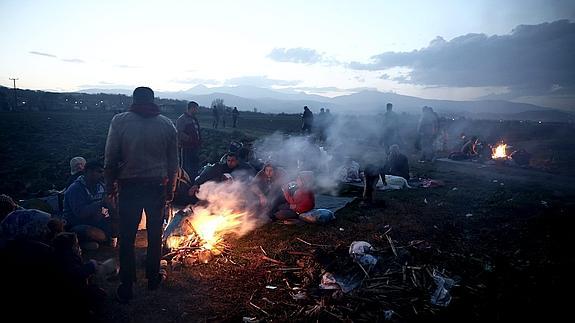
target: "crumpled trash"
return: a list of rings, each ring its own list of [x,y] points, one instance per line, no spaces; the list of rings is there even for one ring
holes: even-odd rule
[[[393,316],[396,313],[392,310],[385,310],[384,313],[384,320],[391,320]]]
[[[351,276],[341,276],[335,275],[327,271],[322,277],[319,287],[323,289],[333,289],[340,290],[345,293],[347,293],[361,285],[361,277],[355,275]]]
[[[191,231],[193,231],[193,228],[188,218],[190,216],[194,213],[190,208],[184,208],[175,213],[174,215],[164,230],[162,238],[164,244],[168,238],[173,235],[176,236],[180,235],[180,236],[188,234]]]
[[[444,185],[443,181],[431,179],[421,179],[421,187],[425,188],[429,188],[440,187]]]
[[[300,300],[307,299],[307,294],[305,292],[299,291],[296,293],[290,293],[290,294],[294,300]],[[320,286],[321,288],[321,285]]]
[[[433,275],[434,282],[436,283],[437,287],[431,297],[431,304],[439,306],[445,307],[449,305],[452,298],[449,292],[450,289],[456,284],[455,280],[443,276],[438,273],[434,272]]]
[[[371,252],[372,250],[372,245],[365,241],[353,241],[350,246],[349,251],[350,256],[355,260],[362,256]]]
[[[378,259],[374,256],[370,254],[373,250],[373,247],[368,242],[362,241],[355,241],[350,244],[349,253],[352,259],[363,266],[373,266],[377,263]]]
[[[335,215],[334,214],[331,210],[325,209],[313,209],[313,210],[303,213],[299,214],[299,219],[305,222],[310,223],[324,224],[335,219]]]

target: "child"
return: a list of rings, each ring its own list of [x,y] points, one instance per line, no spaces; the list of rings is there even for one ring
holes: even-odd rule
[[[280,206],[278,211],[274,214],[276,219],[283,220],[297,218],[299,214],[312,210],[315,206],[315,196],[312,190],[313,182],[313,172],[309,171],[301,171],[298,176],[295,183],[291,182],[283,186],[282,190],[287,203]]]

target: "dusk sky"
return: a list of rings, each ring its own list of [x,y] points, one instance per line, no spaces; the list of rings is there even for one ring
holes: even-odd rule
[[[459,100],[494,98],[533,103],[545,106],[575,109],[575,1],[532,0],[500,1],[495,0],[377,1],[127,1],[59,1],[0,0],[0,85],[13,86],[9,78],[17,77],[18,88],[64,91],[73,91],[90,88],[131,88],[144,84],[160,91],[180,91],[202,83],[207,86],[250,85],[334,96],[369,89],[427,98]]]

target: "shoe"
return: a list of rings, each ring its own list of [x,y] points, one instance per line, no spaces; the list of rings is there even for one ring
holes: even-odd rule
[[[163,281],[166,280],[167,276],[167,271],[164,269],[160,269],[160,270],[156,278],[148,279],[148,289],[151,290],[157,290]]]
[[[127,304],[133,297],[133,293],[132,286],[131,286],[124,284],[120,284],[116,291],[116,298],[120,304]]]

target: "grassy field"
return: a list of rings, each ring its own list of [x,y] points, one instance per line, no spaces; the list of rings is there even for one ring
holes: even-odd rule
[[[212,262],[171,272],[168,281],[156,292],[147,292],[141,266],[135,299],[129,305],[120,305],[112,298],[118,281],[102,282],[111,296],[94,315],[94,321],[173,322],[241,321],[244,316],[265,321],[345,321],[372,322],[383,321],[387,310],[394,310],[393,322],[461,322],[510,321],[529,319],[554,322],[570,312],[570,294],[575,284],[572,272],[575,261],[571,248],[575,243],[575,237],[572,233],[575,191],[572,177],[573,143],[572,127],[551,125],[503,125],[496,122],[472,122],[464,126],[471,133],[485,132],[497,139],[502,138],[516,145],[528,145],[537,160],[555,159],[549,168],[523,169],[495,166],[486,167],[473,163],[455,163],[411,164],[414,177],[431,178],[443,181],[444,186],[378,193],[377,200],[386,202],[370,208],[361,207],[356,200],[338,212],[336,221],[324,226],[269,223],[242,237],[228,237],[231,251],[224,257]],[[90,159],[101,159],[111,114],[36,112],[32,113],[4,113],[0,115],[1,192],[22,198],[53,187],[61,188],[67,177],[69,158],[80,155]],[[300,126],[297,116],[246,115],[240,120],[239,129],[211,129],[210,115],[200,115],[205,142],[201,157],[205,161],[214,161],[222,155],[232,139],[249,140],[279,130],[295,134]],[[350,294],[338,295],[318,289],[323,270],[333,271],[360,270],[348,260],[347,249],[354,240],[366,240],[378,249],[379,269]],[[430,305],[429,298],[435,286],[423,272],[436,269],[459,283],[451,291],[454,300],[445,308]],[[86,255],[102,260],[117,256],[117,250],[104,248]],[[342,187],[340,194],[353,197],[361,195],[360,188]],[[143,259],[145,251],[145,235],[138,239],[138,256]],[[294,286],[306,292],[305,299],[293,300]],[[302,267],[302,273],[281,272],[278,267]],[[263,249],[271,259],[283,262],[281,266],[263,258]],[[310,246],[297,238],[313,244],[321,244],[327,247]],[[409,151],[410,160],[416,160],[416,155]],[[452,122],[454,132],[461,128]]]

